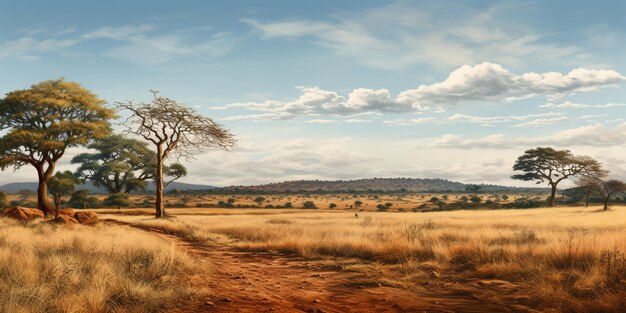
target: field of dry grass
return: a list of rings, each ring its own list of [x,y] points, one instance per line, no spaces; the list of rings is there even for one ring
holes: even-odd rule
[[[221,215],[219,210],[191,210],[195,215],[184,215],[185,209],[171,211],[179,217],[172,220],[158,221],[146,216],[114,216],[117,218],[161,228],[198,241],[214,242],[216,234],[233,239],[233,244],[244,250],[289,252],[314,259],[323,259],[344,269],[361,272],[363,279],[375,283],[410,288],[423,285],[440,277],[467,284],[484,279],[502,280],[526,292],[519,300],[536,309],[553,308],[566,311],[587,312],[617,311],[626,306],[624,254],[626,250],[626,208],[614,206],[610,212],[599,212],[599,207],[566,207],[520,210],[494,210],[417,213],[398,213],[362,212],[357,219],[352,212],[291,210],[289,213],[271,210],[238,212],[231,210],[229,215]]]
[[[185,275],[197,270],[197,266],[183,253],[166,240],[138,231],[114,225],[59,227],[37,222],[25,225],[0,217],[0,312],[153,312],[179,305],[181,300],[196,292],[187,287]]]

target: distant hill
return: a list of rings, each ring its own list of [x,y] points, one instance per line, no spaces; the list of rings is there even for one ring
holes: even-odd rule
[[[165,193],[173,190],[187,191],[200,190],[208,190],[216,188],[216,187],[208,185],[195,184],[191,184],[179,182],[173,182],[165,188]],[[18,182],[16,183],[11,183],[0,186],[0,191],[7,193],[15,193],[21,190],[28,189],[36,192],[38,183],[34,182]],[[76,190],[81,189],[88,189],[91,193],[96,194],[105,194],[107,193],[106,189],[97,187],[92,184],[89,183],[77,186]],[[154,185],[150,183],[146,191],[147,192],[154,192]]]
[[[304,180],[290,181],[251,186],[230,186],[211,190],[212,193],[262,193],[266,194],[277,193],[299,193],[303,192],[338,193],[372,192],[464,192],[467,184],[451,181],[445,179],[397,178],[372,178],[368,179],[346,180],[327,181],[319,180]],[[543,192],[548,189],[543,188],[524,188],[484,184],[480,184],[481,188],[481,192]]]

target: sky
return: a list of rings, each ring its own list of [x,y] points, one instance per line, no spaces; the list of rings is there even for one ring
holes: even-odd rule
[[[184,162],[190,174],[180,181],[216,185],[245,185],[302,179],[328,180],[384,177],[443,178],[461,182],[531,186],[535,183],[510,180],[514,160],[527,149],[545,145],[597,158],[611,173],[611,178],[626,179],[626,58],[625,1],[608,1],[278,1],[27,1],[0,4],[0,96],[50,78],[77,81],[111,104],[124,100],[150,101],[149,88],[188,105],[231,130],[238,140],[238,148],[229,152],[210,150],[197,154],[193,160]],[[26,167],[16,172],[0,172],[0,183],[36,180],[35,171]],[[70,149],[58,169],[73,169],[70,159],[85,148]]]

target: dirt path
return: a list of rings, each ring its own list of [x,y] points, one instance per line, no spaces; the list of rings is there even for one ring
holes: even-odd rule
[[[433,282],[421,289],[410,290],[385,286],[358,285],[355,281],[357,273],[340,270],[317,261],[308,260],[298,256],[270,253],[240,251],[231,246],[223,245],[210,246],[188,240],[153,227],[132,224],[116,220],[107,220],[107,222],[125,225],[166,237],[192,256],[209,262],[214,270],[202,279],[189,283],[210,288],[215,295],[206,299],[194,300],[183,309],[174,310],[169,313],[196,312],[354,312],[532,312],[524,306],[511,304],[517,290],[516,286],[506,282],[494,281],[466,282],[462,284],[442,280]],[[503,291],[510,296],[509,300],[502,297]]]

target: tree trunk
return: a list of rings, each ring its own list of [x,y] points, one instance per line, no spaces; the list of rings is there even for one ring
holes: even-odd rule
[[[606,198],[604,202],[604,206],[603,211],[608,211],[608,204],[610,197],[610,196]]]
[[[556,184],[551,184],[551,193],[549,203],[550,207],[554,207],[555,206],[556,196]]]
[[[48,200],[47,193],[47,181],[48,177],[47,177],[42,169],[37,168],[38,176],[38,180],[37,201],[38,209],[42,211],[45,216],[53,212],[53,208]]]
[[[156,193],[155,198],[156,214],[156,218],[164,218],[168,216],[167,212],[165,210],[163,203],[163,154],[161,146],[157,146],[156,167],[156,171],[154,180]]]
[[[55,219],[59,217],[60,205],[60,198],[54,197],[55,209]]]
[[[586,194],[586,198],[585,207],[588,207],[589,205],[589,199],[590,195],[588,194]]]

